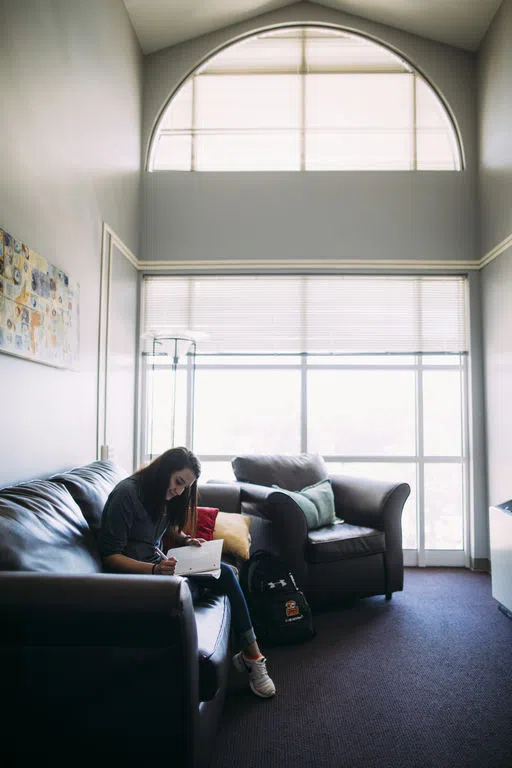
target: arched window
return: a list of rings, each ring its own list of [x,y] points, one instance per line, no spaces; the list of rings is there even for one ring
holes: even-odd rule
[[[328,27],[294,26],[255,35],[231,45],[212,57],[189,76],[171,99],[160,120],[152,140],[148,170],[215,171],[329,171],[352,170],[461,170],[461,155],[458,138],[451,118],[444,104],[429,83],[407,62],[384,46],[358,35]]]

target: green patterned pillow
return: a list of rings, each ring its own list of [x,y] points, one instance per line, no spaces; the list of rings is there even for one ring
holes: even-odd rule
[[[278,486],[273,486],[276,490],[288,496],[293,499],[303,512],[307,522],[307,526],[310,531],[325,526],[332,525],[336,520],[333,489],[328,478],[313,485],[305,487],[300,491],[289,491]]]

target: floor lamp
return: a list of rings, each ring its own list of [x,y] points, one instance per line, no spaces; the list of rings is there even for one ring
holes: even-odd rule
[[[150,406],[147,425],[150,460],[155,459],[154,446],[155,392],[154,376],[156,370],[161,369],[162,358],[168,358],[170,362],[169,372],[170,435],[168,447],[175,447],[176,418],[177,396],[178,366],[181,359],[187,357],[187,373],[186,395],[187,413],[186,436],[185,443],[191,450],[193,441],[194,393],[196,362],[196,339],[186,333],[173,335],[152,335],[147,341],[145,354],[151,358],[150,365],[152,385],[150,395]]]

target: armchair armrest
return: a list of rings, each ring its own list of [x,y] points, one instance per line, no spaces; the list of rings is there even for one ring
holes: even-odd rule
[[[344,519],[348,523],[370,527],[386,532],[401,522],[401,518],[403,507],[410,493],[410,486],[406,483],[399,483],[365,478],[331,475],[329,477],[333,490],[337,516]]]
[[[401,517],[404,505],[410,494],[410,486],[406,483],[395,483],[387,481],[379,481],[367,478],[358,478],[342,476],[330,476],[334,494],[336,514],[348,523],[366,526],[384,531],[386,542],[385,566],[386,570],[386,597],[390,597],[392,592],[403,589],[403,561]]]
[[[277,547],[277,553],[287,564],[293,572],[298,584],[302,587],[307,583],[307,564],[305,555],[308,531],[306,518],[303,512],[292,498],[276,489],[266,488],[268,498],[265,502],[265,515],[271,523],[273,534]]]
[[[238,481],[236,483],[240,489],[241,501],[244,512],[256,516],[268,518],[269,514],[267,501],[269,496],[275,489],[267,486]]]

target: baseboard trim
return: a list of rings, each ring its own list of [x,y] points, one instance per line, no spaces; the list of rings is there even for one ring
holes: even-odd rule
[[[498,602],[498,609],[508,618],[512,620],[512,612],[507,608],[505,606]]]
[[[491,569],[490,560],[487,558],[470,558],[470,569],[474,571],[479,571],[483,572],[490,573]]]

